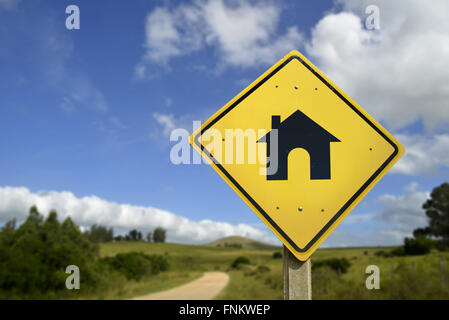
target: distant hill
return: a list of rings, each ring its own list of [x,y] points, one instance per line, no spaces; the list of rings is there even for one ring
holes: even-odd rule
[[[266,250],[280,250],[282,247],[269,244],[265,243],[251,239],[239,236],[231,236],[220,239],[216,240],[210,243],[206,244],[206,246],[220,247],[231,247],[247,249]]]

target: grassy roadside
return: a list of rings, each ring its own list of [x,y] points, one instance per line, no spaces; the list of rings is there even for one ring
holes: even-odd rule
[[[147,294],[172,288],[188,282],[200,277],[203,272],[210,271],[220,271],[227,272],[232,261],[239,256],[247,256],[256,264],[262,264],[266,261],[272,261],[273,250],[260,250],[231,248],[208,246],[200,246],[166,243],[124,242],[118,242],[116,243],[106,243],[100,245],[100,255],[104,257],[132,251],[141,252],[147,254],[160,254],[166,256],[170,264],[170,271],[162,273],[139,282],[129,281],[125,281],[115,287],[106,289],[104,294],[97,296],[93,296],[90,298],[109,299],[114,298],[125,299]],[[239,277],[239,271],[229,273],[231,278]],[[232,292],[237,292],[231,287],[224,290],[230,294],[227,296],[232,296]],[[231,284],[240,282],[238,280],[232,280]],[[271,295],[266,295],[267,300]]]
[[[124,299],[172,288],[192,280],[207,271],[222,271],[230,274],[230,281],[226,288],[218,295],[216,299],[282,299],[282,259],[273,259],[273,253],[281,250],[263,250],[239,248],[183,245],[179,244],[164,244],[123,242],[103,244],[100,251],[102,256],[110,256],[121,252],[138,251],[150,254],[161,254],[166,256],[170,263],[170,271],[161,273],[138,283],[126,281],[107,290],[102,294],[93,298],[107,299],[112,298]],[[441,284],[440,259],[444,258],[449,265],[449,253],[435,252],[421,256],[395,257],[381,257],[375,254],[380,250],[387,251],[392,248],[334,248],[330,249],[320,249],[313,255],[312,262],[332,258],[346,258],[352,263],[347,273],[339,274],[327,267],[313,270],[313,299],[449,299],[449,270],[446,270],[446,288]],[[364,271],[368,265],[376,265],[380,268],[381,290],[366,290],[365,283],[367,276]],[[240,256],[250,259],[250,265],[235,270],[230,268],[233,261]]]
[[[95,294],[91,296],[84,297],[80,297],[80,299],[129,299],[140,296],[173,288],[194,280],[200,277],[203,274],[199,272],[164,272],[159,275],[147,278],[140,281],[123,281],[115,286],[112,287],[100,294]]]
[[[214,299],[219,300],[244,300],[248,299],[261,300],[275,300],[282,299],[282,273],[277,272],[267,275],[258,275],[260,274],[249,275],[250,272],[238,270],[228,272],[230,277],[230,281],[223,291]]]
[[[380,250],[389,250],[384,248],[346,248],[344,249],[322,249],[317,251],[312,260],[317,261],[324,259],[345,257],[351,262],[351,266],[346,274],[340,274],[328,268],[321,268],[313,271],[312,296],[314,300],[339,299],[367,299],[371,300],[382,299],[449,299],[449,270],[445,270],[446,286],[442,285],[440,269],[440,258],[449,261],[449,253],[433,252],[429,255],[385,258],[376,256],[375,253]],[[282,259],[264,259],[259,261],[260,264],[253,267],[230,271],[230,282],[216,299],[282,299]],[[380,290],[366,290],[365,282],[368,275],[363,272],[368,265],[377,265],[380,270]],[[257,267],[261,265],[267,267],[269,271],[257,272]]]
[[[185,253],[194,251],[196,256],[206,256],[209,250],[201,250],[201,247],[195,246],[186,246],[174,244],[166,244],[138,242],[119,242],[117,243],[108,243],[100,244],[100,257],[107,257],[114,256],[119,253],[136,252],[140,252],[151,255],[154,254],[165,255],[169,261],[170,265],[169,271],[162,272],[156,275],[150,275],[145,277],[139,281],[129,280],[124,277],[116,275],[110,275],[111,278],[105,279],[106,285],[93,292],[84,293],[82,296],[78,296],[76,291],[71,291],[67,298],[72,299],[129,299],[140,296],[173,288],[184,284],[199,278],[203,273],[201,268],[187,268],[183,267],[186,258]]]

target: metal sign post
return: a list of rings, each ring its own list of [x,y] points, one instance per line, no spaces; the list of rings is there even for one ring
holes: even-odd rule
[[[299,260],[290,252],[286,246],[284,246],[283,257],[283,278],[284,300],[312,300],[312,286],[311,263],[311,259],[307,259],[305,262]]]

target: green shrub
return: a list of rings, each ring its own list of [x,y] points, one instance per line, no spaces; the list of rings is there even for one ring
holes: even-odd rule
[[[243,245],[242,247],[242,244],[238,243],[229,243],[229,245],[226,241],[225,243],[225,247],[228,248],[233,248],[242,249]]]
[[[267,273],[271,271],[270,268],[264,265],[261,265],[257,267],[257,272],[260,273]]]
[[[405,255],[404,248],[405,247],[398,247],[394,249],[390,251],[390,252],[389,256],[392,257],[404,256]]]
[[[328,267],[337,272],[342,273],[342,274],[347,272],[351,264],[348,259],[344,258],[330,258],[332,259],[319,260],[312,263],[312,269],[316,269],[324,267]]]
[[[242,256],[239,256],[232,262],[231,267],[232,269],[236,269],[240,267],[240,265],[245,264],[250,264],[250,260],[246,257]]]
[[[169,269],[169,263],[166,257],[161,255],[152,255],[148,256],[147,254],[147,257],[152,263],[151,273],[153,274],[157,274],[161,272],[166,271]]]
[[[268,274],[270,275],[266,276],[264,283],[270,287],[271,289],[278,290],[282,290],[283,283],[283,279],[281,274]]]
[[[281,252],[274,252],[272,257],[274,258],[272,259],[279,259],[283,257]]]
[[[375,256],[379,257],[388,258],[386,257],[391,257],[391,253],[387,252],[384,250],[380,250],[375,252]]]
[[[68,276],[65,272],[67,265],[77,265],[81,271],[82,279],[81,291],[85,292],[97,287],[100,281],[101,269],[94,263],[98,256],[98,247],[89,241],[85,235],[81,233],[79,229],[70,218],[65,219],[61,224],[58,220],[56,211],[51,211],[46,219],[39,213],[37,208],[33,206],[26,221],[16,230],[14,222],[7,223],[0,231],[0,297],[7,298],[15,297],[20,298],[52,298],[70,294],[65,285],[65,281]]]
[[[127,279],[140,280],[141,278],[150,274],[157,274],[168,269],[169,266],[168,261],[163,255],[148,255],[138,252],[129,252],[127,253],[120,253],[113,257],[107,257],[102,259],[102,262],[114,270],[124,275]]]
[[[421,255],[430,253],[431,249],[435,246],[435,242],[433,240],[426,238],[422,237],[418,237],[416,238],[405,238],[404,241],[404,254],[407,255]]]
[[[438,240],[440,241],[436,241],[435,246],[435,248],[439,250],[440,251],[449,251],[449,242],[446,240]]]

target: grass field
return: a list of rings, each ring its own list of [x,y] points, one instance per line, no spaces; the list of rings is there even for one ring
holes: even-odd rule
[[[243,249],[268,250],[279,250],[282,248],[272,245],[251,239],[243,237],[237,236],[231,236],[220,239],[216,240],[206,245],[208,246],[217,247],[239,247]]]
[[[102,256],[111,256],[121,252],[138,251],[150,254],[165,254],[170,262],[170,272],[163,273],[138,283],[128,283],[121,290],[109,293],[99,298],[125,298],[169,288],[191,280],[205,271],[218,271],[228,272],[231,279],[228,285],[217,298],[222,299],[282,299],[282,259],[273,258],[273,252],[281,252],[281,248],[270,249],[266,248],[260,249],[235,248],[212,245],[196,246],[192,245],[149,243],[139,242],[102,243],[100,252]],[[449,299],[449,272],[445,272],[446,286],[443,285],[440,270],[440,258],[449,261],[449,253],[436,252],[423,256],[382,258],[374,254],[381,249],[388,252],[389,248],[340,248],[319,250],[312,256],[312,262],[324,259],[346,257],[351,263],[348,272],[340,275],[328,268],[321,268],[313,271],[313,299]],[[377,265],[380,269],[380,290],[369,290],[364,286],[367,276],[363,273],[367,265]],[[247,257],[252,263],[237,270],[231,270],[230,265],[239,256]]]

